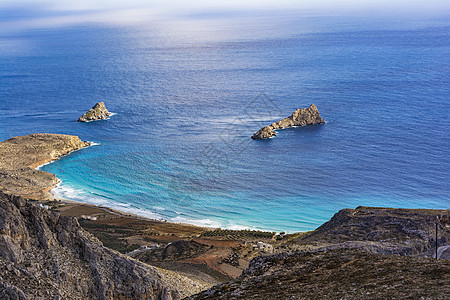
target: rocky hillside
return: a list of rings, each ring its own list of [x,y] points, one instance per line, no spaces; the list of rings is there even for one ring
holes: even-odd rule
[[[83,142],[76,136],[57,134],[38,133],[25,136],[20,136],[9,139],[0,143],[0,190],[9,194],[20,195],[27,198],[40,199],[51,199],[52,197],[48,191],[56,185],[57,179],[55,175],[34,169],[38,166],[56,159],[73,151],[89,146],[90,142]]]
[[[326,222],[315,231],[305,234],[292,241],[294,245],[303,246],[307,249],[313,247],[320,247],[328,249],[343,248],[355,248],[381,254],[395,254],[413,256],[426,256],[431,257],[434,253],[436,238],[435,239],[436,223],[438,227],[438,246],[448,245],[450,238],[450,210],[412,209],[358,207],[354,209],[344,209],[335,214],[330,221]]]
[[[144,264],[105,247],[97,239],[80,227],[76,219],[72,217],[65,217],[55,212],[51,212],[20,197],[0,193],[0,299],[160,299],[179,299],[204,289],[198,283],[177,274]]]
[[[320,115],[316,105],[312,104],[307,108],[297,109],[292,115],[279,121],[275,122],[268,126],[262,128],[256,133],[252,137],[252,139],[267,139],[276,136],[275,130],[288,128],[294,126],[304,126],[308,125],[321,124],[326,122],[320,117]]]
[[[438,228],[438,246],[448,245],[450,238],[450,210],[408,209],[358,207],[354,209],[344,209],[335,214],[332,219],[311,232],[283,236],[276,248],[281,251],[290,249],[290,253],[282,252],[275,255],[255,257],[249,266],[238,279],[218,285],[190,299],[387,299],[436,299],[446,299],[450,292],[448,277],[450,270],[449,250],[438,260],[433,259],[436,242],[436,224]]]
[[[337,249],[330,251],[323,251],[301,252],[290,254],[281,254],[256,258],[252,260],[248,269],[236,280],[216,286],[189,299],[446,299],[450,293],[450,286],[447,281],[450,273],[450,261],[427,258],[419,258],[374,254],[361,251],[345,249]]]

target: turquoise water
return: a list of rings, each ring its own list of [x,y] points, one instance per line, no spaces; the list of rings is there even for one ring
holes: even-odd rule
[[[449,140],[450,82],[450,18],[317,17],[298,12],[266,13],[237,13],[221,16],[201,15],[161,22],[143,21],[137,24],[91,24],[12,30],[2,30],[0,38],[0,139],[37,132],[74,134],[97,145],[75,152],[41,169],[57,175],[63,182],[52,192],[64,198],[103,205],[155,218],[217,227],[248,228],[293,232],[315,229],[341,208],[354,208],[360,205],[417,208],[450,209],[450,144]],[[316,104],[327,124],[279,131],[276,138],[263,141],[250,140],[250,136],[260,128],[289,115],[297,108],[308,106],[312,103]],[[109,109],[116,114],[106,121],[77,123],[76,119],[97,101],[104,101]]]

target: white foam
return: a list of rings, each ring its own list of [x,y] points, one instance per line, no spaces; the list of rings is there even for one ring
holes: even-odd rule
[[[40,170],[43,166],[48,165],[55,161],[55,160],[48,162],[40,165],[35,168],[35,170]]]
[[[96,197],[89,195],[92,193],[87,193],[83,190],[74,188],[59,182],[55,188],[50,191],[56,198],[65,199],[78,202],[83,203],[91,204],[103,207],[108,208],[122,212],[136,215],[152,219],[162,219],[162,216],[149,210],[131,207],[130,204],[115,202],[100,197]]]
[[[51,190],[51,193],[57,198],[70,200],[84,203],[88,203],[98,205],[103,205],[108,203],[107,199],[103,199],[98,197],[94,197],[87,195],[84,191],[77,189],[71,187],[66,185],[63,185],[60,181],[55,188]]]
[[[95,122],[96,121],[108,120],[113,116],[118,114],[116,113],[110,112],[109,116],[105,119],[101,119],[93,120],[84,121],[83,123]]]
[[[99,143],[88,141],[90,144],[89,146],[97,146],[102,144]]]
[[[237,230],[258,230],[257,228],[248,226],[240,225],[230,225],[225,227],[226,229]]]
[[[115,209],[121,212],[129,213],[135,215],[151,219],[162,220],[163,220],[163,217],[160,215],[151,211],[145,209],[141,209],[128,207],[129,208],[119,207],[115,207],[114,204],[113,204],[106,206],[109,208]]]
[[[164,211],[165,209],[165,208],[157,206],[153,206],[152,208],[159,211]]]
[[[234,223],[228,223],[228,224],[213,220],[209,219],[195,219],[178,216],[175,217],[170,219],[171,222],[181,223],[185,223],[199,226],[203,227],[214,228],[218,228],[236,230],[259,230],[258,228],[249,226],[233,224]]]
[[[216,221],[215,221],[208,219],[192,219],[179,216],[177,216],[175,217],[170,219],[169,221],[177,223],[185,223],[199,226],[203,227],[216,228],[222,227],[222,224]]]

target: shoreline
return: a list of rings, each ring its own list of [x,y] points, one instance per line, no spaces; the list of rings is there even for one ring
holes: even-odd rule
[[[145,208],[140,208],[139,210],[153,214],[160,216],[159,218],[155,218],[145,215],[146,213],[141,214],[127,211],[127,208],[118,208],[114,207],[114,203],[108,203],[112,205],[96,204],[81,200],[80,201],[57,196],[53,190],[61,187],[58,186],[63,182],[61,179],[57,186],[48,191],[53,195],[53,201],[57,201],[71,205],[89,206],[90,207],[103,209],[112,213],[120,215],[124,217],[168,223],[176,224],[184,226],[192,226],[202,228],[209,230],[213,230],[220,229],[241,231],[239,230],[281,233],[279,232],[293,233],[302,233],[308,231],[293,231],[285,230],[263,229],[252,227],[245,225],[233,224],[229,225],[219,224],[215,225],[197,224],[203,221],[216,222],[220,222],[209,219],[193,219],[181,214],[188,220],[179,222],[168,218],[164,218],[164,216]],[[129,210],[138,210],[137,208],[132,208]]]
[[[53,190],[57,188],[61,185],[62,181],[54,174],[40,170],[44,166],[50,164],[58,160],[62,157],[85,148],[101,144],[87,141],[83,142],[76,136],[56,134],[32,134],[25,136],[13,137],[0,143],[0,154],[2,154],[2,147],[6,143],[13,141],[17,141],[16,148],[9,157],[15,164],[16,160],[22,161],[26,161],[25,167],[32,168],[32,175],[44,174],[48,177],[50,176],[52,180],[46,182],[45,186],[40,185],[30,187],[34,190],[32,194],[36,194],[39,192],[44,192],[47,198],[31,197],[18,193],[9,193],[8,186],[3,184],[0,176],[0,190],[4,192],[39,201],[53,201],[71,208],[76,207],[80,214],[70,214],[75,217],[86,216],[90,215],[92,211],[96,211],[100,210],[107,214],[113,215],[118,217],[131,219],[141,221],[168,223],[185,227],[201,228],[204,230],[213,230],[221,228],[227,230],[244,230],[266,232],[278,232],[280,231],[257,229],[242,225],[233,225],[233,227],[199,225],[194,223],[184,222],[178,222],[162,218],[154,218],[104,205],[74,200],[56,196]],[[51,147],[44,147],[40,149],[36,146],[34,141],[30,141],[30,139],[43,139],[45,144],[50,143]],[[44,152],[31,155],[25,151],[20,151],[27,147],[27,143],[31,143],[35,152]],[[4,170],[5,161],[9,161],[7,156],[0,165],[0,171]],[[300,231],[290,232],[291,233],[305,233]],[[24,165],[19,163],[16,169]],[[61,138],[66,143],[60,143]],[[56,139],[59,143],[52,143]],[[43,179],[38,176],[37,180]],[[155,213],[150,210],[149,213]],[[29,178],[24,179],[29,180]]]
[[[106,212],[123,217],[144,220],[156,221],[164,223],[170,223],[185,226],[191,226],[198,227],[210,230],[214,230],[220,228],[230,230],[249,230],[265,232],[282,232],[282,231],[253,228],[245,225],[237,225],[239,224],[228,226],[220,224],[218,226],[214,226],[200,225],[193,222],[178,222],[166,219],[162,215],[160,219],[134,213],[104,205],[74,200],[56,196],[53,190],[59,187],[64,182],[54,174],[50,172],[50,174],[54,175],[57,180],[56,184],[48,190],[51,196],[51,201],[57,201],[69,205],[77,205],[85,207],[96,208],[104,210]],[[64,155],[41,164],[35,167],[35,170],[49,173],[49,172],[41,170],[41,168],[57,161],[62,157],[69,155],[77,151],[94,146],[101,145],[101,143],[86,141],[90,144],[85,147],[73,150]],[[159,214],[154,212],[150,211],[149,213]],[[294,232],[300,232],[299,230]]]
[[[202,228],[207,229],[215,229],[218,227],[199,226],[199,225],[183,222],[177,222],[171,221],[164,219],[158,219],[140,215],[135,213],[128,212],[106,206],[73,200],[64,198],[58,197],[51,191],[59,187],[63,181],[54,174],[41,170],[41,168],[57,161],[61,158],[65,156],[69,155],[73,153],[89,147],[100,145],[100,143],[86,141],[89,145],[71,151],[61,156],[53,158],[49,160],[34,167],[35,164],[29,166],[38,171],[45,172],[53,175],[57,180],[56,184],[47,190],[51,195],[50,199],[45,200],[33,199],[31,200],[42,201],[55,201],[61,204],[72,206],[77,206],[80,208],[85,208],[86,213],[88,216],[90,211],[97,209],[103,210],[105,213],[115,215],[119,217],[128,218],[134,220],[150,221],[155,222],[168,223],[175,224],[183,226],[189,226]],[[80,217],[79,215],[74,217]]]
[[[58,188],[58,186],[49,191],[53,196],[51,201],[55,201],[67,205],[76,205],[81,207],[85,207],[89,212],[89,209],[100,209],[104,211],[121,217],[139,220],[156,222],[176,224],[182,226],[191,226],[205,229],[206,230],[215,230],[219,229],[230,230],[246,230],[250,231],[271,232],[282,232],[275,230],[268,230],[253,228],[243,225],[236,225],[226,226],[220,224],[219,226],[212,225],[212,226],[196,224],[194,219],[192,222],[186,221],[178,222],[170,219],[166,219],[162,216],[159,218],[154,218],[137,213],[129,212],[125,209],[117,208],[111,206],[80,201],[70,199],[62,197],[59,197],[54,194],[53,189]],[[150,213],[158,214],[146,209],[144,209]],[[283,231],[289,233],[297,233],[301,231],[290,232]],[[58,185],[62,183],[61,179]]]
[[[16,136],[0,142],[0,155],[3,159],[0,162],[0,190],[6,194],[21,196],[27,199],[41,201],[54,201],[67,206],[79,206],[80,215],[74,214],[75,217],[79,217],[83,214],[87,214],[91,211],[101,210],[108,214],[127,218],[135,220],[176,224],[182,228],[187,227],[203,228],[205,230],[213,230],[221,226],[211,226],[199,225],[194,223],[170,221],[161,216],[161,218],[154,218],[131,212],[113,207],[96,204],[59,197],[51,192],[63,182],[54,174],[41,170],[43,166],[50,164],[58,160],[62,157],[88,147],[99,145],[99,143],[83,141],[77,136],[60,134],[38,133],[21,136]]]
[[[26,193],[39,191],[43,188],[49,189],[51,197],[44,199],[24,196],[45,210],[58,212],[61,216],[75,217],[79,225],[101,241],[103,246],[128,255],[145,263],[176,272],[203,282],[210,286],[236,278],[248,267],[251,260],[257,256],[299,251],[331,250],[345,247],[382,253],[415,253],[429,257],[430,250],[429,237],[435,227],[430,225],[438,216],[446,225],[449,211],[425,209],[403,209],[359,207],[355,209],[344,209],[338,212],[328,221],[314,231],[283,234],[274,232],[258,230],[238,230],[213,228],[180,222],[165,221],[146,217],[105,206],[76,201],[54,196],[51,192],[61,181],[53,174],[28,167],[39,162],[52,163],[60,157],[87,147],[87,143],[74,136],[40,134],[9,139],[0,143],[0,156],[8,149],[10,164],[17,161],[26,167],[24,173],[18,173],[20,182],[39,181],[44,175],[46,185],[31,184]],[[378,228],[386,223],[385,233],[380,235],[380,241],[374,242],[371,233],[364,235],[365,230],[357,230],[348,234],[348,226],[359,227],[366,228]],[[399,223],[410,228],[414,234],[415,222],[422,231],[413,241],[401,231],[393,230]],[[3,173],[15,172],[5,169],[9,164],[3,160],[0,164],[0,191],[5,192]],[[383,235],[397,237],[395,243],[381,239]],[[168,258],[162,255],[168,251],[173,254]],[[27,152],[27,144],[31,145],[32,153]],[[413,226],[409,225],[414,218]]]

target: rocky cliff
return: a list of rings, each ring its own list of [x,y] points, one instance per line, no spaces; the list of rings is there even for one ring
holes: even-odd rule
[[[165,299],[179,299],[201,290],[200,286],[195,282],[177,274],[144,264],[105,247],[97,239],[80,227],[76,219],[71,217],[64,217],[55,212],[51,212],[20,197],[0,193],[0,299]]]
[[[308,108],[298,109],[290,116],[274,123],[268,126],[262,128],[252,136],[252,139],[265,139],[276,136],[276,132],[274,130],[282,129],[294,126],[302,126],[318,124],[325,123],[325,122],[320,116],[319,112],[317,108],[313,103]]]
[[[103,120],[108,118],[111,114],[106,108],[104,102],[99,102],[94,105],[92,109],[88,110],[85,114],[78,119],[78,122],[86,122],[98,120]]]
[[[58,180],[55,175],[35,169],[38,166],[52,161],[73,151],[89,146],[90,142],[83,142],[76,136],[57,134],[38,133],[25,136],[20,136],[9,139],[0,143],[0,190],[6,193],[20,195],[27,198],[40,199],[51,199],[52,197],[48,190],[56,186]]]

